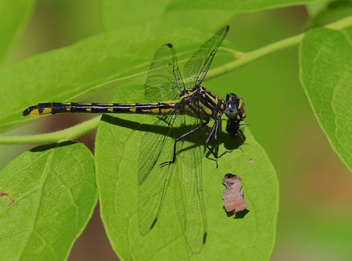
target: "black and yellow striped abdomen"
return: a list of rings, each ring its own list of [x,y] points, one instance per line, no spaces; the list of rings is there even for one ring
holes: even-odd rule
[[[125,113],[147,114],[162,115],[170,113],[175,114],[177,113],[175,108],[179,101],[165,101],[167,102],[151,103],[145,103],[125,104],[113,103],[109,104],[91,103],[40,103],[37,105],[28,107],[27,109],[23,111],[23,116],[37,116],[53,114],[62,113]]]

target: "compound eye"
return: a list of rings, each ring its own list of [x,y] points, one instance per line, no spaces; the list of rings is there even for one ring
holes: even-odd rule
[[[237,116],[238,112],[237,107],[233,101],[229,100],[226,103],[225,113],[228,118],[235,118]]]
[[[226,101],[234,101],[238,99],[237,95],[236,95],[233,93],[228,93],[226,97]]]

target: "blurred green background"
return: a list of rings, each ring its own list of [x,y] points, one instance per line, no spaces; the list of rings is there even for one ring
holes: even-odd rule
[[[276,246],[271,260],[352,260],[352,227],[350,223],[352,212],[352,176],[333,151],[315,119],[299,80],[298,53],[298,45],[271,55],[226,75],[203,84],[212,91],[217,84],[232,86],[234,92],[245,99],[247,116],[246,122],[257,140],[265,149],[277,171],[280,187],[280,207],[278,219]],[[100,18],[100,0],[78,0],[74,1],[64,0],[38,0],[31,18],[8,57],[7,65],[38,53],[67,46],[93,35],[104,32]],[[227,38],[242,52],[250,51],[285,38],[301,33],[309,17],[304,6],[271,10],[235,16],[230,22],[231,29]],[[76,242],[68,260],[118,260],[107,240],[99,215],[99,209],[96,208],[94,215],[85,231]],[[6,135],[25,135],[52,131],[66,128],[84,120],[90,116],[72,115],[55,115],[55,117],[45,117],[12,131]],[[20,153],[33,146],[17,146],[0,146],[0,166],[3,167]],[[94,132],[78,138],[94,151]],[[106,101],[110,101],[112,96],[106,93]],[[100,97],[99,101],[105,100]]]

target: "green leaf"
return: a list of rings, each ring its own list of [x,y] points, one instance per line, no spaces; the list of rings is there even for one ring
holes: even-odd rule
[[[352,27],[344,29],[336,30],[322,28],[312,30],[305,35],[300,47],[300,53],[301,81],[319,123],[329,140],[332,147],[347,167],[352,171],[352,140],[351,136],[352,126],[352,102],[350,98],[352,94]]]
[[[127,26],[144,24],[152,33],[161,33],[170,32],[181,27],[191,26],[206,29],[216,30],[228,23],[235,13],[239,13],[256,11],[278,7],[288,6],[314,2],[314,0],[298,1],[300,0],[278,0],[270,1],[256,0],[252,1],[230,0],[221,1],[203,0],[197,0],[193,1],[183,0],[170,1],[166,0],[149,1],[133,0],[124,2],[112,0],[104,0],[102,4],[102,16],[105,27],[110,30]]]
[[[0,112],[0,133],[24,123],[34,117],[21,117],[23,109],[41,102],[73,102],[98,92],[104,88],[113,87],[117,90],[124,88],[127,81],[138,78],[140,83],[144,81],[143,77],[137,78],[144,75],[149,68],[149,64],[156,49],[167,42],[172,42],[177,48],[181,64],[184,56],[188,56],[215,32],[206,33],[193,28],[185,28],[173,31],[170,35],[159,37],[150,34],[145,27],[132,27],[121,29],[87,39],[69,47],[40,54],[6,68],[0,72]]]
[[[3,0],[5,1],[0,1],[0,59],[0,63],[2,63],[4,59],[10,48],[14,42],[20,31],[29,17],[32,11],[34,4],[35,0],[25,0],[9,1]]]
[[[75,239],[79,236],[86,225],[92,213],[97,200],[97,192],[95,183],[94,162],[92,154],[83,144],[69,142],[61,144],[56,144],[37,147],[20,155],[3,169],[0,174],[1,192],[7,192],[11,198],[15,200],[14,204],[8,207],[9,200],[5,197],[0,198],[0,229],[2,233],[0,240],[0,249],[1,257],[7,260],[66,260]]]
[[[111,0],[104,0],[102,6],[102,15],[105,28],[110,29],[108,30],[134,25],[146,25],[150,31],[156,34],[164,34],[169,33],[182,27],[187,27],[190,25],[197,28],[201,28],[205,30],[210,30],[215,31],[226,25],[233,16],[233,10],[221,9],[215,10],[210,8],[208,9],[188,9],[172,11],[166,11],[169,4],[166,0],[151,1],[133,0],[122,2]],[[133,15],[125,15],[129,13]]]
[[[96,159],[97,182],[100,198],[102,219],[112,246],[119,257],[124,260],[269,260],[275,243],[276,219],[278,208],[278,183],[274,169],[264,151],[251,135],[247,127],[242,130],[246,138],[246,143],[232,152],[221,145],[219,152],[219,168],[215,169],[215,163],[210,155],[203,155],[203,190],[208,228],[207,240],[202,251],[196,255],[190,255],[189,250],[178,221],[175,207],[173,186],[176,182],[172,179],[160,217],[152,231],[144,237],[139,234],[138,215],[138,158],[141,139],[145,131],[149,129],[156,120],[155,116],[130,114],[116,117],[104,115],[97,131],[95,155]],[[241,176],[246,201],[250,204],[248,208],[249,212],[244,218],[236,219],[228,217],[223,207],[222,193],[225,188],[221,183],[223,176],[229,172]],[[135,102],[142,99],[144,90],[140,87],[138,91],[125,93],[118,98],[120,102]],[[220,138],[228,140],[229,136],[221,131]],[[182,164],[179,157],[175,164]],[[183,151],[177,156],[182,158]],[[187,162],[187,159],[181,160]]]
[[[308,0],[304,1],[296,0],[270,0],[272,1],[260,0],[247,1],[239,0],[228,0],[222,1],[202,0],[191,1],[183,0],[177,0],[175,1],[171,1],[167,8],[167,11],[175,10],[192,9],[198,9],[221,10],[229,10],[235,13],[246,12],[250,12],[273,8],[278,7],[288,6],[302,4],[316,1],[314,0]]]
[[[350,16],[352,12],[352,0],[342,0],[336,1],[330,0],[332,1],[327,1],[315,2],[311,3],[307,6],[310,16],[308,24],[309,27],[316,27],[324,25],[338,20],[342,18]]]

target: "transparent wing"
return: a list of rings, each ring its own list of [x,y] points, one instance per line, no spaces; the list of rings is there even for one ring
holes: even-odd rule
[[[195,254],[199,253],[203,248],[207,231],[206,216],[203,197],[202,172],[202,160],[203,156],[202,149],[200,145],[204,143],[205,134],[203,130],[191,135],[188,139],[183,140],[177,144],[178,149],[176,170],[172,179],[173,185],[175,192],[175,202],[178,218],[181,224],[188,245],[192,253]],[[187,116],[177,118],[177,122],[174,129],[179,129],[179,133],[175,135],[178,136],[195,128],[200,123],[198,119]]]
[[[215,33],[213,37],[212,37],[200,47],[200,48],[190,59],[185,65],[184,69],[184,73],[187,89],[191,89],[195,86],[201,84],[207,73],[214,57],[219,47],[223,41],[227,34],[230,26],[226,26]]]
[[[141,235],[146,235],[151,230],[158,220],[170,182],[173,184],[176,210],[181,227],[191,252],[195,254],[200,252],[204,246],[206,233],[206,217],[203,197],[202,178],[202,163],[203,153],[200,145],[204,143],[205,133],[200,131],[183,140],[177,144],[177,154],[175,164],[171,164],[160,167],[159,164],[172,159],[173,153],[174,138],[179,136],[195,128],[200,123],[199,119],[187,116],[177,117],[177,115],[171,115],[159,119],[153,126],[150,131],[145,134],[142,139],[139,161],[139,173],[138,177],[139,183],[139,227]],[[171,134],[171,129],[174,130]]]
[[[184,89],[184,84],[178,67],[176,55],[175,50],[170,43],[161,46],[156,52],[151,63],[150,70],[149,70],[145,85],[145,97],[148,101],[153,102],[157,102],[169,100],[173,100],[179,97],[180,91]]]
[[[175,164],[171,164],[160,167],[158,164],[171,160],[173,151],[172,149],[174,140],[169,135],[177,115],[171,115],[160,118],[153,126],[150,131],[145,133],[142,139],[140,148],[138,181],[139,195],[139,206],[138,210],[139,218],[139,227],[141,235],[146,235],[152,228],[155,224],[159,216],[171,177]]]

